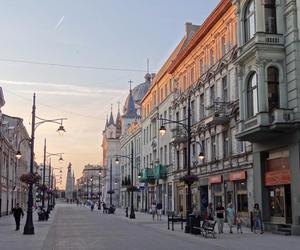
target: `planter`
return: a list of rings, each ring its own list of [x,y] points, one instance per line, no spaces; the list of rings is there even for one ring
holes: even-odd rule
[[[24,174],[20,176],[20,181],[27,184],[27,185],[34,184],[38,183],[41,177],[36,173],[35,174],[27,173],[28,174]]]

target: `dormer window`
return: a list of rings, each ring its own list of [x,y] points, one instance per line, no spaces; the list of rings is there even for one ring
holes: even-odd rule
[[[256,31],[255,22],[255,9],[254,0],[250,0],[247,5],[247,6],[245,10],[244,29],[245,31],[245,40],[246,42],[250,40],[254,35]]]
[[[266,33],[275,34],[277,33],[276,20],[276,0],[265,0],[265,6],[264,4],[265,14],[265,27]]]

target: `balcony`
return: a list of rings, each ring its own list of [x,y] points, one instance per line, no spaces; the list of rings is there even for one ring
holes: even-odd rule
[[[249,41],[239,48],[239,61],[247,58],[249,54],[252,54],[254,50],[256,50],[260,48],[271,48],[272,50],[276,49],[280,50],[278,51],[284,50],[284,36],[281,34],[270,34],[262,32],[257,32],[253,38],[249,40]]]
[[[256,116],[249,119],[245,121],[241,121],[239,131],[236,136],[238,140],[254,142],[257,142],[275,137],[282,134],[287,133],[297,128],[295,125],[300,123],[300,113],[296,113],[289,109],[277,109],[272,112],[259,112]]]
[[[156,179],[166,179],[167,177],[167,170],[166,165],[163,165],[159,164],[155,166],[154,171],[154,175]]]
[[[187,142],[187,133],[185,129],[179,126],[174,127],[176,128],[171,129],[172,135],[172,140],[171,142],[176,144],[180,143],[184,143]]]
[[[208,111],[208,115],[206,119],[205,120],[205,125],[223,125],[229,122],[230,120],[228,106],[229,105],[228,102],[221,101],[217,98],[213,103],[214,104],[205,109],[209,110]]]
[[[145,168],[147,169],[143,169],[141,173],[141,176],[140,181],[143,182],[150,182],[155,180],[155,178],[154,169],[150,168]]]

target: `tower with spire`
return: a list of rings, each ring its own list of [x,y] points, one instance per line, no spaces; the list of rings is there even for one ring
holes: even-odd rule
[[[66,197],[67,201],[71,201],[73,199],[74,185],[74,171],[73,173],[73,177],[72,174],[72,165],[73,164],[69,163],[67,172],[66,187]]]

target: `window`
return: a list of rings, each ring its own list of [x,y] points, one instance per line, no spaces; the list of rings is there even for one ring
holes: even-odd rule
[[[226,76],[222,78],[222,82],[223,96],[223,100],[224,102],[228,101],[228,89],[227,80],[227,76]]]
[[[160,90],[161,92],[160,96],[161,94],[160,98],[161,96],[161,101],[160,99],[161,103],[164,99],[164,93],[163,86]]]
[[[255,9],[254,0],[250,0],[245,10],[245,28],[244,26],[245,32],[245,40],[246,42],[250,40],[254,35],[256,31],[255,22]]]
[[[248,118],[253,116],[257,114],[258,112],[258,103],[257,84],[257,75],[254,71],[250,77],[248,81],[247,90],[247,114]]]
[[[229,157],[229,140],[228,131],[224,131],[223,134],[223,156],[225,159]]]
[[[183,78],[183,90],[187,89],[186,88],[186,75],[184,75]]]
[[[169,82],[169,90],[171,94],[172,91],[172,79],[170,79]]]
[[[195,101],[193,101],[195,100],[191,101],[191,122],[193,125],[196,121],[195,112]]]
[[[194,82],[194,67],[192,67],[190,72],[190,76],[191,84],[195,83]]]
[[[166,83],[165,85],[165,94],[166,98],[168,94],[168,87]]]
[[[167,150],[167,145],[165,145],[164,148],[164,164],[167,164],[168,159],[167,158],[168,151]]]
[[[204,72],[204,68],[203,59],[200,59],[199,64],[199,76],[201,76]]]
[[[196,149],[195,144],[192,144],[192,160],[193,162],[197,162],[196,153]]]
[[[212,161],[216,160],[217,156],[216,155],[216,136],[214,135],[212,136],[211,137],[211,159]]]
[[[214,50],[212,49],[210,49],[210,66],[213,66],[214,64],[215,59],[214,56]]]
[[[280,107],[279,90],[279,73],[277,68],[273,67],[269,67],[267,70],[268,91],[268,100],[269,110],[271,111],[275,109]]]
[[[213,105],[215,100],[215,89],[214,85],[210,87],[210,104]]]
[[[265,27],[266,33],[275,34],[277,33],[276,20],[276,0],[265,0]]]
[[[221,39],[221,56],[223,57],[226,53],[226,39],[224,35]]]
[[[200,97],[200,119],[204,118],[204,94],[201,94]]]
[[[183,169],[186,169],[187,167],[187,148],[183,148]]]

